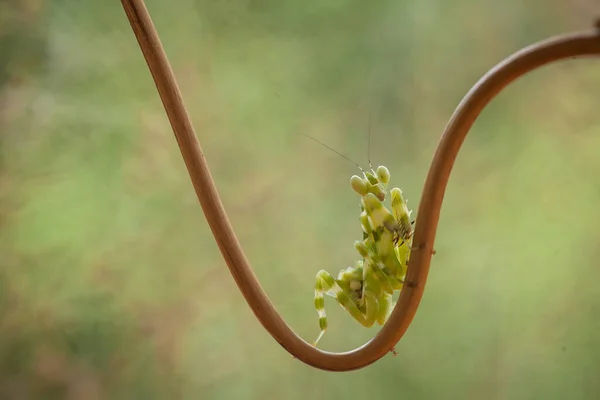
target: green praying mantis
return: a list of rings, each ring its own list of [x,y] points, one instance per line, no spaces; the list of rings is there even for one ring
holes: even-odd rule
[[[323,336],[328,326],[324,303],[324,295],[330,296],[357,321],[365,327],[370,327],[377,323],[382,326],[387,320],[394,306],[392,298],[394,292],[402,289],[412,246],[413,229],[410,219],[412,211],[408,209],[407,202],[399,188],[395,187],[389,191],[391,211],[383,204],[388,193],[387,188],[390,181],[390,171],[384,166],[380,166],[375,170],[365,171],[347,157],[313,138],[308,136],[351,162],[361,169],[363,177],[354,174],[350,180],[352,189],[361,197],[361,212],[359,217],[364,239],[355,242],[355,247],[361,258],[355,265],[341,270],[336,278],[323,269],[316,274],[314,305],[319,315],[320,334],[312,344],[316,347]]]

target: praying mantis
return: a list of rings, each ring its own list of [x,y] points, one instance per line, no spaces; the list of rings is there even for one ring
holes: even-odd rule
[[[319,315],[319,326],[321,330],[313,345],[317,346],[328,326],[324,303],[324,294],[332,297],[358,322],[367,328],[377,323],[382,326],[387,320],[393,308],[392,294],[403,286],[412,244],[412,225],[410,221],[411,213],[400,189],[394,186],[389,192],[391,200],[391,213],[384,204],[387,193],[387,186],[390,180],[389,170],[384,166],[379,166],[376,171],[363,172],[363,178],[353,174],[350,181],[352,189],[361,197],[361,212],[359,218],[363,233],[363,240],[355,242],[354,246],[362,259],[356,262],[355,266],[341,270],[336,278],[323,269],[316,274],[314,305]]]
[[[335,279],[327,270],[321,270],[317,273],[314,294],[314,305],[318,313],[320,332],[313,344],[316,348],[328,326],[324,303],[324,295],[330,296],[358,322],[365,327],[370,327],[377,323],[381,325],[385,324],[393,308],[392,295],[403,287],[412,245],[413,228],[410,219],[412,211],[408,209],[407,202],[399,188],[395,187],[389,191],[391,211],[385,206],[384,202],[388,193],[387,189],[391,176],[387,167],[381,165],[374,171],[369,160],[370,171],[363,170],[357,163],[323,143],[307,135],[304,135],[336,153],[357,166],[361,170],[363,177],[354,174],[350,180],[351,187],[361,198],[361,212],[359,218],[363,234],[363,239],[354,243],[355,248],[361,257],[354,266],[341,270]]]

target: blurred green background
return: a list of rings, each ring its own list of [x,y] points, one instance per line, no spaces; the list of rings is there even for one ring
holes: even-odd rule
[[[398,357],[387,356],[369,368],[349,373],[330,373],[309,368],[287,354],[256,321],[225,266],[196,198],[167,119],[120,3],[65,0],[4,0],[0,8],[0,399],[382,399],[597,399],[600,395],[600,243],[600,112],[600,63],[593,58],[550,65],[517,81],[488,106],[474,126],[457,161],[445,199],[429,281],[419,313],[398,347]],[[358,200],[348,182],[356,167],[298,133],[309,134],[366,166],[368,114],[372,115],[371,159],[390,168],[393,184],[402,188],[414,210],[438,139],[454,108],[476,80],[497,62],[522,47],[555,34],[589,28],[600,10],[596,0],[452,1],[265,0],[261,1],[148,0],[147,4],[173,66],[216,183],[239,238],[266,292],[287,322],[307,341],[318,335],[317,315],[313,307],[314,274],[322,267],[335,274],[358,258],[352,244],[359,237]],[[330,327],[322,342],[323,349],[346,352],[370,339],[378,328],[364,329],[331,300],[326,301]]]

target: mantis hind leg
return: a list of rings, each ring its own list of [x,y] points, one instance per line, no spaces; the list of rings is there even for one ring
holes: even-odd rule
[[[316,340],[312,344],[316,346],[324,334],[328,326],[324,304],[324,294],[334,295],[335,291],[333,290],[335,286],[339,286],[331,275],[326,270],[322,270],[317,273],[316,279],[315,290],[314,304],[319,316],[319,321],[320,333]]]
[[[365,327],[369,327],[373,325],[377,318],[378,308],[378,301],[373,295],[367,292],[363,293],[364,307],[359,307],[353,298],[351,293],[340,286],[332,276],[326,270],[322,270],[317,273],[316,279],[314,305],[319,315],[319,326],[321,330],[317,338],[312,344],[316,346],[324,334],[328,326],[324,303],[324,294],[334,297],[343,308],[349,312],[352,317]]]
[[[393,309],[395,305],[393,302],[391,294],[385,294],[379,301],[379,308],[377,316],[377,321],[380,325],[384,325],[388,320]],[[397,356],[397,353],[394,347],[390,351],[392,355]]]
[[[387,293],[378,301],[379,307],[377,314],[377,321],[379,325],[384,325],[388,319],[393,309],[394,304],[392,300],[392,295]]]

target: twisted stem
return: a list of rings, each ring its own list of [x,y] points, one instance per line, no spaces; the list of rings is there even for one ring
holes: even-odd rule
[[[432,162],[421,197],[413,243],[418,249],[412,253],[406,278],[407,282],[387,323],[373,339],[361,347],[346,353],[330,353],[314,347],[296,335],[277,312],[261,287],[235,235],[215,186],[171,68],[143,0],[121,0],[124,9],[151,73],[170,122],[199,201],[221,252],[234,279],[257,319],[279,344],[295,357],[307,364],[320,369],[334,371],[347,371],[359,369],[371,364],[391,351],[404,334],[414,317],[423,294],[431,260],[435,236],[445,189],[457,154],[470,128],[484,107],[507,85],[519,77],[543,65],[559,60],[584,56],[600,55],[600,28],[593,31],[560,36],[543,41],[523,49],[501,62],[480,79],[460,103],[445,129]]]

